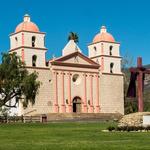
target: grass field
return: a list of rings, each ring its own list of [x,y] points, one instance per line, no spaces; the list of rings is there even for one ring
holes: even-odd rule
[[[102,129],[106,129],[111,123],[84,123],[75,122],[71,123],[60,123],[38,124],[0,124],[0,150],[96,150],[150,150],[150,133],[121,133],[123,132],[117,133],[107,133],[101,132]]]

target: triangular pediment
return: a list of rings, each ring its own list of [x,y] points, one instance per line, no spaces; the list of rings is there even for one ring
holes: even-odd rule
[[[99,64],[98,64],[86,56],[79,52],[74,52],[74,53],[64,56],[61,57],[56,59],[50,63],[55,64],[59,63],[60,66],[61,64],[64,65],[65,63],[65,67],[68,63],[68,67],[71,63],[71,65],[75,64],[73,65],[80,65],[84,66],[82,65],[94,66],[98,68],[99,66]]]

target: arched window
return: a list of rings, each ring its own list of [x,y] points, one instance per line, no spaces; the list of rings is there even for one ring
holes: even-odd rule
[[[94,53],[96,56],[97,53],[97,49],[95,45],[94,47]]]
[[[114,63],[110,63],[110,73],[114,73],[113,72]]]
[[[35,47],[35,43],[36,37],[34,36],[32,36],[32,47]]]
[[[18,42],[18,38],[16,36],[15,38],[16,42]]]
[[[109,53],[111,57],[112,55],[112,51],[113,47],[112,44],[109,48]]]
[[[35,55],[33,55],[32,58],[32,66],[36,67],[37,56]]]
[[[19,38],[15,37],[16,45],[17,47],[18,43],[18,39]]]
[[[95,52],[97,49],[95,45],[94,48]]]

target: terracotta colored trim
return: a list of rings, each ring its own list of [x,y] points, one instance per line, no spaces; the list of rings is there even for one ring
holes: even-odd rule
[[[119,56],[115,56],[103,55],[96,55],[98,56],[90,57],[90,59],[91,59],[99,57],[104,57],[117,58],[121,58],[119,59],[123,58]]]
[[[25,46],[21,46],[13,49],[8,50],[11,51],[9,52],[17,50],[21,48],[25,48],[32,49],[42,50],[46,51],[47,49],[48,48],[43,48],[31,47]]]
[[[103,73],[101,74],[107,75],[120,76],[124,76],[124,74],[120,74],[112,73]]]
[[[21,52],[21,56],[22,62],[25,62],[25,58],[24,60],[25,56],[24,49],[22,49]]]
[[[22,46],[24,46],[24,33],[22,33]]]
[[[62,70],[61,74],[62,78],[62,100],[61,109],[62,113],[65,113],[66,112],[65,108],[65,104],[64,97],[65,99],[64,94],[64,72]]]
[[[22,48],[21,53],[22,62],[26,61],[25,60],[25,57],[24,48]],[[24,33],[22,33],[22,46],[24,46]]]
[[[65,56],[63,56],[59,58],[55,59],[55,61],[64,61],[75,56],[79,56],[83,59],[91,64],[98,65],[96,62],[90,59],[86,56],[79,52],[75,52],[70,54],[69,54]]]
[[[102,42],[101,44],[101,55],[105,54],[104,53],[104,47]]]
[[[90,79],[90,93],[91,101],[90,105],[94,106],[93,105],[93,76],[91,74]]]
[[[96,111],[95,109],[96,113],[99,113],[100,109],[99,102],[99,77],[100,76],[96,75]]]
[[[97,69],[101,66],[97,65],[90,65],[82,64],[68,63],[61,62],[57,61],[55,61],[51,62],[52,65],[63,66],[73,67],[84,68]]]
[[[86,113],[87,113],[87,97],[86,84],[87,84],[86,81],[86,73],[83,74],[84,78],[84,95],[83,108],[83,112]]]
[[[101,71],[105,70],[104,69],[104,58],[102,56],[101,61]]]
[[[34,32],[22,30],[22,31],[17,32],[9,34],[11,35],[8,36],[10,36],[23,32],[31,33],[38,34],[46,34],[46,32]]]
[[[99,72],[94,72],[90,71],[92,72],[88,71],[84,71],[74,70],[60,69],[55,69],[55,68],[52,70],[64,71],[69,72],[67,71],[73,72],[77,72],[88,73],[92,73],[99,74]]]
[[[120,42],[116,42],[104,41],[99,41],[101,42],[89,43],[88,46],[99,43],[110,43],[119,44],[120,46]]]
[[[69,101],[68,108],[68,112],[71,113],[72,112],[72,108],[71,101],[72,103],[71,96],[71,75],[69,71],[68,76],[68,103]]]
[[[57,113],[59,112],[58,107],[58,91],[57,78],[57,72],[53,72],[54,78],[54,90],[55,94],[53,95],[55,96],[54,99],[54,112]]]
[[[93,105],[93,75],[90,75],[90,113],[93,113],[94,112]]]
[[[25,66],[25,68],[32,69],[45,70],[50,70],[50,68],[45,68],[47,67],[43,68],[45,67],[35,67],[29,66]]]

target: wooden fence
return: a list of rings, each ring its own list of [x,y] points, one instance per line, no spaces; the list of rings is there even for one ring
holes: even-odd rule
[[[43,122],[47,122],[47,116],[45,115],[41,115],[37,116],[0,116],[0,123],[15,123],[15,122],[30,123]]]

